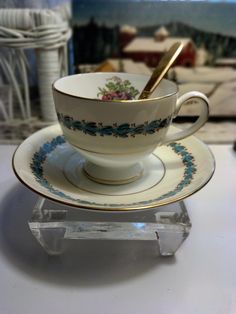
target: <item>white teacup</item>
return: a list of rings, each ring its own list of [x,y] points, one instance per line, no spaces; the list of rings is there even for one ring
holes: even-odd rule
[[[155,91],[149,99],[141,100],[136,99],[144,87],[149,78],[148,76],[122,73],[90,73],[67,76],[59,79],[53,83],[53,93],[58,119],[66,139],[85,159],[84,169],[89,178],[100,183],[111,184],[122,184],[131,182],[140,177],[143,169],[142,161],[150,155],[158,146],[182,139],[193,134],[204,125],[208,118],[209,111],[207,98],[204,94],[194,91],[189,92],[178,98],[178,88],[176,84],[168,80],[163,79]],[[173,118],[177,116],[181,106],[188,101],[193,101],[201,105],[201,111],[198,119],[191,127],[173,134],[167,134]]]

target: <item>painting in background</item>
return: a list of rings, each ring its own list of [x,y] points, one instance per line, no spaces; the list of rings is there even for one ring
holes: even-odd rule
[[[74,69],[76,73],[96,71],[106,71],[138,73],[150,74],[166,50],[176,41],[181,40],[184,44],[184,49],[173,68],[169,72],[168,77],[180,84],[180,94],[190,90],[198,90],[206,94],[210,99],[211,103],[210,114],[212,120],[236,119],[236,17],[236,3],[224,1],[151,1],[120,0],[110,1],[74,0],[72,4],[73,18],[72,22],[74,34]],[[196,112],[195,108],[188,104],[181,112],[183,117],[192,117]]]

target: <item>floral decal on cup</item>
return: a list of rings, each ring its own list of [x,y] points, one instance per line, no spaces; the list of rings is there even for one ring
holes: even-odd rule
[[[108,83],[106,83],[104,88],[99,87],[99,93],[96,95],[99,97],[103,100],[107,101],[114,100],[130,100],[135,99],[135,98],[139,93],[139,91],[134,87],[132,85],[130,81],[126,79],[127,80],[122,80],[121,78],[117,76],[110,77],[112,78],[107,79]]]

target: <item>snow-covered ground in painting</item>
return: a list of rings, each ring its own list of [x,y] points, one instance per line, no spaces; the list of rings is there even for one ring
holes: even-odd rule
[[[180,95],[188,91],[195,90],[201,91],[209,97],[210,101],[210,116],[236,117],[236,70],[232,68],[228,67],[197,67],[193,68],[175,67],[170,71],[169,76],[170,78],[175,77],[179,85]],[[184,107],[181,111],[181,115],[192,115],[196,114],[196,107],[189,105]]]

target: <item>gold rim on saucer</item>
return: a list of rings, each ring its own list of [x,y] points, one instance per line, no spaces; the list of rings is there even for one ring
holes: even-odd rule
[[[84,182],[90,185],[90,192],[80,189],[67,180],[63,172],[64,165],[66,161],[75,151],[65,140],[59,125],[55,124],[39,131],[35,133],[25,140],[15,151],[12,161],[13,169],[18,179],[30,189],[44,197],[63,204],[80,208],[102,211],[124,211],[145,210],[165,205],[185,199],[198,191],[208,183],[214,173],[215,167],[214,157],[208,147],[202,142],[193,136],[165,146],[158,147],[154,153],[165,167],[165,172],[162,178],[158,184],[149,184],[149,180],[155,176],[159,171],[155,165],[150,165],[145,178],[141,178],[133,182],[120,186],[108,186],[90,181],[86,176],[79,178]],[[176,132],[176,127],[170,126],[170,132]]]

